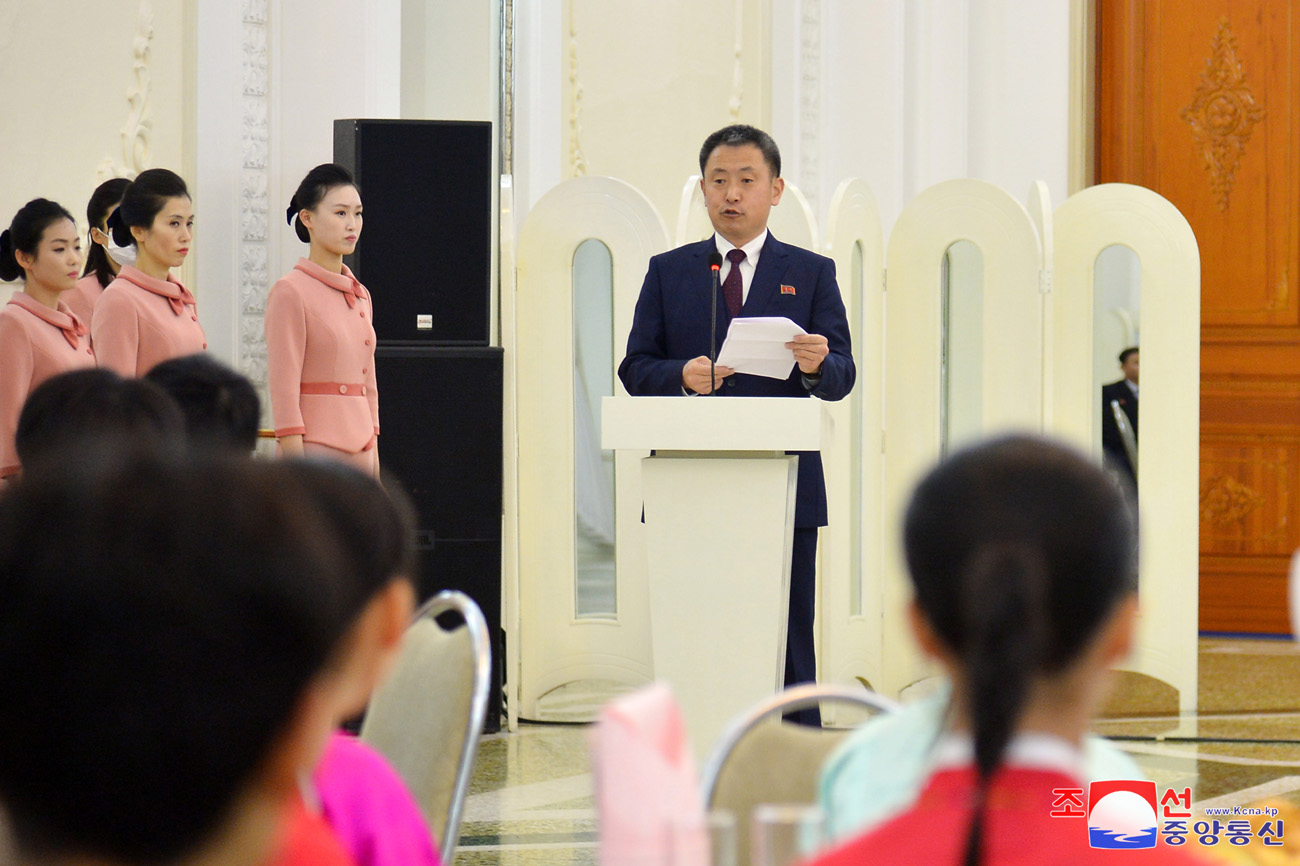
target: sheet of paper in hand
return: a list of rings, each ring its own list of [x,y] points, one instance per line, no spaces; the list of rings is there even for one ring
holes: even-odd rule
[[[784,346],[796,335],[806,334],[803,328],[786,317],[740,317],[732,320],[722,347],[716,360],[716,365],[730,367],[737,372],[784,380],[788,378],[795,363],[793,351]]]

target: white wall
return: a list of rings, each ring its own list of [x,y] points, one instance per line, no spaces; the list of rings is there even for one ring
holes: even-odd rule
[[[407,118],[496,121],[498,97],[498,3],[493,0],[401,0],[401,116]]]
[[[822,221],[836,185],[847,176],[862,177],[873,187],[887,231],[905,203],[932,184],[962,176],[995,182],[1023,201],[1033,180],[1045,180],[1055,201],[1063,201],[1067,192],[1069,51],[1069,0],[772,0],[772,129],[789,164],[784,173],[805,191]]]
[[[4,141],[4,158],[0,170],[0,227],[6,228],[14,213],[27,201],[37,196],[54,199],[75,215],[83,232],[86,203],[96,184],[118,173],[132,173],[158,165],[182,171],[184,15],[182,3],[118,0],[84,3],[61,0],[33,3],[4,0],[0,5],[0,141]],[[131,93],[140,93],[143,127],[132,122]],[[127,131],[130,147],[124,155],[123,131]],[[0,283],[0,295],[9,289]]]
[[[306,248],[285,223],[284,213],[290,198],[308,169],[333,159],[333,120],[348,118],[396,118],[402,116],[402,0],[279,0],[280,17],[276,28],[278,48],[275,82],[278,113],[272,131],[278,166],[270,206],[278,244],[279,266],[272,278],[291,267]]]
[[[561,37],[564,48],[562,70],[563,176],[608,175],[629,182],[650,198],[670,229],[674,226],[684,180],[698,169],[698,147],[710,132],[735,121],[768,125],[767,0],[662,0],[656,3],[612,3],[607,0],[571,0],[567,7]]]
[[[1023,201],[1033,180],[1045,180],[1055,203],[1063,202],[1068,195],[1069,87],[1070,8],[1068,0],[970,0],[969,74],[970,78],[969,139],[970,175],[1002,186]]]

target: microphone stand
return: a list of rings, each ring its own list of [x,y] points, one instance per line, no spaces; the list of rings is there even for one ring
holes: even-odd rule
[[[711,283],[711,290],[710,305],[711,311],[710,334],[710,396],[716,396],[717,392],[716,386],[715,367],[717,351],[716,340],[717,301],[720,293],[720,279],[721,257],[719,253],[715,252],[710,255]]]

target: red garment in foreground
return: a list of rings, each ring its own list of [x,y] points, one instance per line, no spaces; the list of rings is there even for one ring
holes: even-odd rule
[[[355,862],[345,851],[336,833],[332,830],[323,817],[308,810],[300,797],[295,797],[291,805],[286,808],[283,824],[274,854],[267,862],[267,866],[356,866]]]
[[[1104,864],[1133,864],[1137,866],[1190,866],[1205,862],[1187,852],[1160,843],[1154,848],[1134,850],[1102,850],[1089,847],[1087,824],[1084,818],[1051,817],[1054,788],[1078,788],[1078,782],[1055,770],[1007,766],[996,773],[989,795],[982,862],[988,866],[1024,866]],[[926,864],[930,866],[961,866],[972,816],[970,803],[977,779],[973,767],[940,771],[932,776],[915,806],[874,830],[822,855],[806,866],[868,866],[872,864]]]

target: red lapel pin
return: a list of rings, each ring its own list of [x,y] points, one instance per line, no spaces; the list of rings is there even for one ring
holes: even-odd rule
[[[786,285],[782,284],[780,287],[781,294],[786,295],[796,295],[796,288],[790,285]]]

